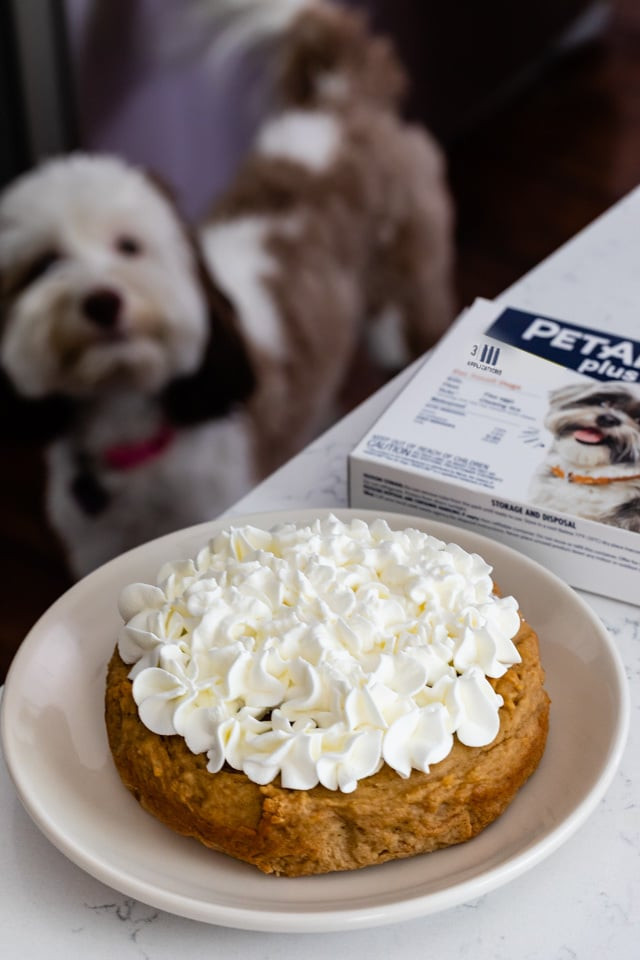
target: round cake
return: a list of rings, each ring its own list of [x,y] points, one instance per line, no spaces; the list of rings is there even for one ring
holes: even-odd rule
[[[111,752],[122,780],[146,810],[174,830],[275,875],[297,876],[353,869],[423,853],[471,839],[503,812],[540,761],[546,742],[549,708],[536,634],[520,615],[515,599],[497,594],[489,567],[480,557],[415,529],[392,531],[384,521],[345,523],[331,516],[304,526],[285,524],[268,531],[248,526],[223,530],[191,560],[164,565],[155,584],[133,584],[122,592],[120,607],[124,623],[109,667],[106,691],[106,723]]]

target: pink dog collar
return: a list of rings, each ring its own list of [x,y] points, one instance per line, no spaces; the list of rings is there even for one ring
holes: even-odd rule
[[[103,459],[106,465],[114,470],[124,471],[138,467],[161,455],[174,440],[176,433],[175,429],[168,424],[163,424],[157,432],[143,440],[130,443],[117,444],[106,449],[103,454]]]

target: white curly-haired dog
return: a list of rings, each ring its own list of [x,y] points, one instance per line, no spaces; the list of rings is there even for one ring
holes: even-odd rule
[[[552,435],[552,443],[544,462],[534,478],[531,491],[532,503],[556,510],[640,532],[640,385],[614,381],[570,385],[553,391],[544,423]]]
[[[217,5],[225,25],[256,41],[268,38],[272,52],[274,108],[258,131],[254,148],[204,227],[197,248],[165,192],[141,172],[114,158],[77,155],[51,161],[18,179],[0,198],[0,272],[3,312],[0,359],[4,374],[3,424],[18,433],[38,432],[50,440],[48,506],[51,522],[66,544],[73,573],[79,576],[131,546],[171,530],[216,516],[299,448],[324,424],[356,351],[364,320],[394,309],[413,355],[436,341],[451,318],[451,207],[439,151],[425,132],[402,123],[395,108],[404,80],[387,42],[371,37],[360,18],[331,4],[309,0],[225,0]]]

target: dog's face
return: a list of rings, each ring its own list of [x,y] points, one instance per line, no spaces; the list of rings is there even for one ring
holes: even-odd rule
[[[591,468],[605,465],[640,462],[640,386],[608,382],[578,385],[558,389],[551,394],[549,410],[545,419],[545,426],[554,434],[554,450],[568,462]]]
[[[21,395],[41,398],[54,392],[83,398],[110,389],[124,387],[154,394],[174,378],[188,374],[198,366],[208,335],[207,305],[199,282],[193,248],[169,200],[142,173],[113,158],[77,155],[51,162],[17,180],[0,198],[0,277],[5,316],[0,343],[0,362]]]

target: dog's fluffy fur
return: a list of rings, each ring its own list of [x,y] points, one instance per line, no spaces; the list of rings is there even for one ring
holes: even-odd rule
[[[82,574],[125,548],[169,530],[208,517],[216,503],[229,503],[253,478],[244,414],[232,408],[253,390],[254,376],[225,300],[209,288],[194,248],[169,202],[145,176],[115,159],[78,156],[46,164],[11,187],[0,202],[0,268],[6,308],[0,350],[5,374],[2,421],[14,433],[44,433],[43,439],[54,439],[48,450],[48,510],[53,525],[66,543],[73,572]],[[165,449],[156,456],[140,457],[141,466],[128,469],[108,465],[109,451],[130,451],[152,442]]]
[[[114,159],[78,155],[48,163],[17,181],[0,199],[0,267],[5,317],[0,348],[6,391],[21,401],[19,427],[57,435],[48,453],[50,477],[48,503],[52,523],[67,544],[72,571],[79,576],[128,547],[172,529],[215,516],[303,445],[324,424],[353,357],[364,319],[395,311],[411,355],[422,351],[436,340],[451,318],[451,211],[439,151],[425,133],[400,122],[395,108],[404,80],[387,43],[369,36],[360,18],[327,4],[292,0],[229,0],[219,6],[227,13],[261,14],[248,31],[271,39],[275,57],[277,108],[258,131],[255,147],[194,245],[166,195],[143,174]],[[387,342],[383,349],[389,360],[397,350]]]
[[[545,425],[552,435],[552,443],[546,459],[534,480],[531,493],[533,502],[541,506],[640,532],[640,386],[610,381],[571,385],[552,392]]]

